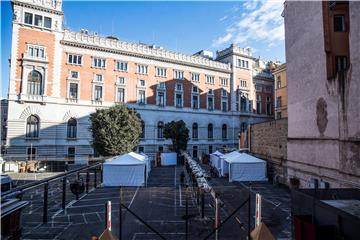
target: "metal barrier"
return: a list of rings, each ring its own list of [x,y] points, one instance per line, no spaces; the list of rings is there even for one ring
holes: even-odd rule
[[[48,220],[49,193],[49,184],[58,180],[62,180],[61,187],[62,191],[61,202],[61,208],[63,211],[66,207],[66,188],[67,184],[68,176],[76,174],[78,180],[81,172],[86,172],[86,181],[85,188],[87,194],[89,191],[90,175],[89,171],[94,171],[94,183],[93,185],[95,189],[97,186],[97,171],[100,171],[102,177],[102,162],[96,163],[90,166],[83,167],[70,171],[64,173],[59,175],[42,180],[17,187],[6,193],[2,194],[1,199],[3,201],[7,199],[14,198],[18,198],[22,200],[25,194],[31,190],[43,186],[43,205],[42,222],[47,224]]]
[[[251,187],[248,189],[247,198],[235,209],[224,219],[224,221],[220,222],[220,209],[224,204],[220,199],[220,194],[216,192],[208,182],[207,180],[210,176],[207,175],[204,170],[202,170],[198,163],[192,159],[190,155],[185,152],[181,153],[185,158],[185,168],[190,179],[192,184],[192,189],[195,189],[194,194],[195,192],[196,202],[199,207],[201,218],[204,218],[204,213],[205,193],[210,193],[213,198],[215,202],[215,225],[213,229],[204,239],[204,240],[208,239],[215,234],[215,239],[219,239],[219,230],[242,208],[246,205],[248,206],[247,215],[248,226],[246,229],[237,217],[234,219],[240,224],[241,230],[246,231],[248,239],[250,239],[251,225]]]

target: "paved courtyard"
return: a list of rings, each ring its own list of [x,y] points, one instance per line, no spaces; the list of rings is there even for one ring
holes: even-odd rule
[[[28,193],[27,199],[33,203],[24,210],[23,219],[23,239],[89,239],[93,236],[99,236],[104,228],[104,204],[108,201],[112,201],[112,231],[116,237],[119,233],[119,198],[120,192],[119,188],[98,188],[86,195],[83,195],[79,201],[75,201],[70,191],[67,196],[67,202],[68,206],[65,212],[60,210],[61,196],[61,190],[54,183],[52,188],[49,192],[49,220],[47,224],[42,224],[42,194],[41,188],[32,190],[33,194]],[[184,219],[186,200],[186,192],[179,182],[179,177],[182,167],[161,167],[152,169],[147,186],[138,188],[122,188],[123,203],[161,234],[165,239],[185,239],[185,223]],[[258,183],[251,186],[253,194],[251,203],[252,207],[252,216],[254,215],[255,192],[263,193],[263,219],[277,239],[290,239],[290,194],[284,189],[275,187],[267,183]],[[189,221],[189,239],[202,239],[210,233],[214,224],[214,203],[210,194],[205,194],[205,218],[201,218],[199,209],[196,204],[197,198],[189,188],[188,212],[191,217]],[[220,198],[224,203],[221,212],[221,220],[223,220],[246,199],[248,185],[240,183],[228,183],[226,179],[214,179],[210,182],[220,194]],[[128,212],[123,209],[123,239],[161,239],[142,223]],[[239,222],[245,223],[243,228],[247,228],[248,207],[246,203],[236,215],[237,219],[231,218],[220,231],[220,239],[245,239],[247,232],[240,228]],[[255,225],[253,216],[250,224]],[[214,239],[213,235],[208,239]]]

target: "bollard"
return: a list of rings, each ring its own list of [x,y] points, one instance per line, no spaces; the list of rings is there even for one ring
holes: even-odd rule
[[[215,200],[215,230],[216,228],[215,235],[215,239],[218,240],[219,238],[219,229],[216,229],[219,227],[220,223],[220,205],[218,197],[218,196],[216,193]]]
[[[201,218],[204,218],[204,214],[205,202],[204,192],[202,190],[201,193]]]
[[[249,189],[248,205],[248,239],[251,239],[250,232],[251,234],[251,184],[250,182]]]
[[[185,197],[186,201],[185,212],[185,240],[188,240],[188,185],[186,185],[186,192]]]
[[[66,180],[67,182],[66,175],[63,179],[62,184],[62,208],[64,211],[66,204]]]
[[[90,192],[89,191],[89,187],[90,175],[88,171],[86,173],[86,193]]]
[[[97,186],[97,171],[95,168],[94,173],[94,188],[98,187]]]
[[[104,228],[105,230],[108,229],[111,231],[111,201],[107,201],[105,204],[104,217]]]
[[[43,223],[47,223],[48,219],[47,220],[48,211],[47,213],[48,209],[48,183],[47,181],[44,185],[44,194],[43,211]]]
[[[119,206],[119,240],[122,240],[122,188],[120,185],[120,191]]]

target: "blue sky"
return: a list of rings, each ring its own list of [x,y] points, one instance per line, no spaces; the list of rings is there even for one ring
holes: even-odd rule
[[[265,59],[285,61],[283,20],[281,16],[283,1],[260,1],[224,2],[163,2],[137,2],[111,1],[107,2],[89,1],[63,1],[63,8],[65,19],[65,26],[76,32],[83,28],[105,36],[114,35],[122,40],[130,42],[142,42],[161,46],[165,48],[189,54],[194,53],[202,49],[210,50],[215,52],[229,46],[232,42],[242,47],[253,47],[253,56],[260,56]],[[8,89],[9,69],[8,60],[10,56],[11,42],[11,5],[9,1],[1,1],[1,96],[6,97]]]

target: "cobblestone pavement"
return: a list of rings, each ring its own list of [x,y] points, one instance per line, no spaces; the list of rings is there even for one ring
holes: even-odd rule
[[[79,201],[75,201],[74,196],[68,191],[67,196],[67,208],[65,212],[61,210],[61,190],[58,184],[54,183],[49,191],[49,216],[47,225],[42,223],[42,188],[32,190],[25,198],[31,201],[30,206],[26,208],[23,214],[23,239],[89,239],[93,236],[99,236],[104,228],[104,205],[106,201],[112,201],[112,232],[117,237],[119,233],[119,198],[120,192],[119,188],[98,188],[86,195],[83,195]],[[147,187],[133,188],[123,188],[123,204],[127,206],[167,239],[185,239],[185,223],[184,219],[186,200],[186,191],[179,183],[179,175],[182,170],[181,166],[175,167],[164,167],[152,168]],[[290,239],[290,195],[286,190],[267,183],[252,184],[252,216],[255,199],[254,195],[257,191],[263,195],[263,219],[276,238]],[[214,225],[214,202],[210,194],[205,194],[205,218],[201,219],[199,209],[197,205],[197,198],[190,188],[188,197],[189,213],[189,239],[202,239],[211,232]],[[224,178],[211,179],[211,183],[219,194],[224,204],[221,210],[221,220],[223,220],[246,199],[248,185],[240,183],[230,183]],[[161,239],[138,220],[123,209],[123,239]],[[220,229],[220,239],[245,239],[247,232],[240,229],[239,221],[245,224],[243,228],[247,228],[248,209],[246,203],[236,215],[237,219],[232,218]],[[254,226],[254,218],[251,216],[251,225]],[[208,239],[215,239],[213,235]]]

